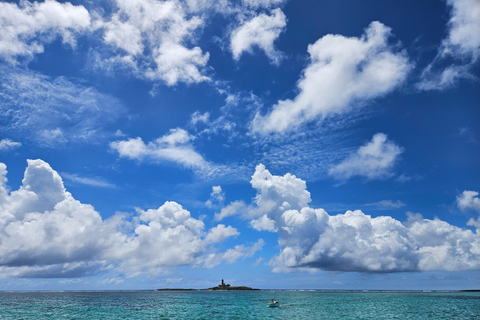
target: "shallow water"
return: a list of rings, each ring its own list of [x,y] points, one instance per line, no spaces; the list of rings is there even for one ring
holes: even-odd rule
[[[220,292],[198,291],[97,291],[93,292],[0,292],[0,319],[176,319],[357,319],[480,319],[480,293],[461,293],[457,292],[439,293],[407,292],[335,292],[313,291],[232,291]],[[270,298],[281,302],[280,308],[267,308]]]

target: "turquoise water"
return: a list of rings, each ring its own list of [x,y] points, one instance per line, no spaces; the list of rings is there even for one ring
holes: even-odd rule
[[[388,319],[480,319],[480,294],[452,292],[446,293],[398,292],[333,292],[311,291],[279,291],[217,292],[195,291],[169,292],[139,291],[98,292],[0,292],[0,319],[173,319]],[[270,298],[281,302],[281,308],[267,308]]]

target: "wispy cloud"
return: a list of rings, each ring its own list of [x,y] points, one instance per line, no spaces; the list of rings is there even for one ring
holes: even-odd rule
[[[195,137],[182,128],[176,128],[170,130],[167,134],[153,141],[146,143],[139,137],[116,141],[110,143],[110,148],[118,153],[120,157],[138,161],[150,161],[154,163],[174,163],[192,171],[204,178],[212,178],[230,175],[242,170],[243,167],[235,164],[230,165],[216,164],[205,159],[195,148],[193,144]]]
[[[424,69],[421,75],[421,80],[416,86],[422,90],[442,90],[454,86],[460,79],[474,79],[476,76],[472,73],[472,69],[480,57],[480,3],[476,0],[446,0],[447,3],[451,10],[447,36],[442,42],[434,61]]]
[[[206,169],[211,165],[194,149],[191,141],[195,138],[185,130],[178,128],[169,130],[169,133],[146,145],[141,138],[138,138],[112,142],[110,145],[112,149],[118,152],[121,157],[137,160],[149,159],[155,161],[168,161],[180,164],[188,168],[201,170]]]
[[[96,187],[107,188],[113,188],[116,186],[106,181],[102,178],[81,177],[76,174],[61,173],[61,176],[65,179],[73,183],[79,184]]]
[[[108,135],[105,131],[105,125],[115,121],[126,111],[123,105],[114,97],[99,92],[95,89],[72,81],[64,77],[51,78],[32,71],[18,69],[14,70],[8,67],[0,67],[0,118],[3,124],[0,130],[14,135],[25,135],[29,139],[33,139],[45,145],[52,145],[51,141],[64,143],[69,141],[82,142],[98,142],[102,136]]]
[[[16,142],[9,139],[4,139],[0,140],[0,151],[6,151],[15,148],[20,147],[22,144],[20,142]]]
[[[365,206],[368,206],[375,207],[381,210],[397,209],[405,206],[405,205],[402,201],[398,200],[397,201],[387,200],[380,200],[382,201],[377,201],[379,202],[365,204]]]

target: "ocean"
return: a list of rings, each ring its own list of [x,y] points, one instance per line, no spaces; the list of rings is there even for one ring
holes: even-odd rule
[[[0,319],[96,319],[232,319],[415,319],[480,319],[480,293],[476,292],[381,292],[297,291],[285,291],[263,290],[261,291],[136,291],[91,291],[39,292],[0,292]],[[281,302],[280,308],[268,308],[267,305],[271,298]]]

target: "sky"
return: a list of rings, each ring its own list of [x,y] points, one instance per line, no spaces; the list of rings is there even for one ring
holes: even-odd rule
[[[0,290],[101,290],[175,288],[207,288],[224,282],[264,289],[360,289],[431,290],[480,289],[480,2],[476,0],[172,0],[28,1],[0,1]]]

